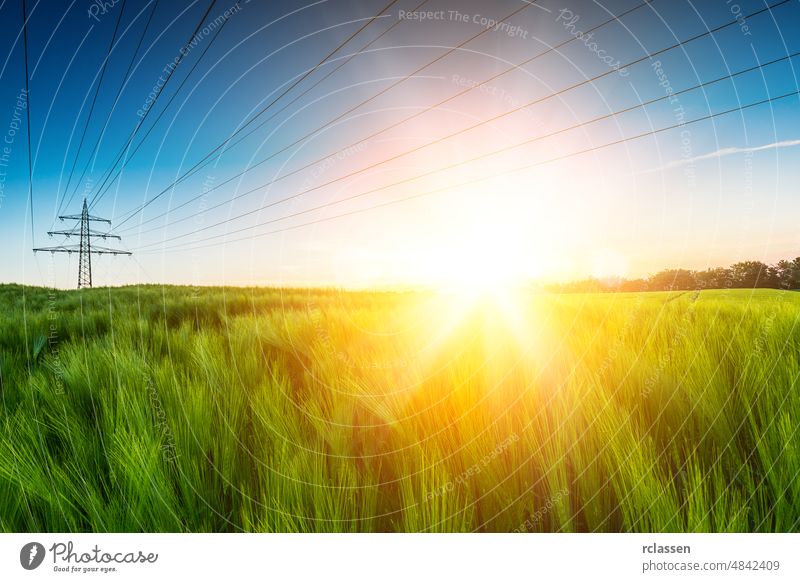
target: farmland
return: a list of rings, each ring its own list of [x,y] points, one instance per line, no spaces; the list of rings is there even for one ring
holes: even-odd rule
[[[499,297],[462,298],[423,292],[349,292],[320,289],[197,288],[148,286],[66,291],[0,285],[0,531],[372,532],[783,531],[800,531],[800,388],[800,294],[778,290],[579,294],[520,291]]]

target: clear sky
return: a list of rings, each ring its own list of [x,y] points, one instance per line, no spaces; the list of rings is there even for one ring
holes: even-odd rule
[[[770,261],[800,255],[800,99],[796,95],[606,147],[619,140],[799,91],[800,57],[785,58],[800,50],[800,3],[794,0],[748,18],[751,13],[780,2],[656,0],[639,7],[641,0],[498,2],[430,0],[421,7],[425,17],[410,12],[423,0],[398,0],[322,65],[276,102],[195,173],[173,187],[174,182],[383,9],[391,1],[215,2],[192,46],[135,134],[118,178],[105,191],[104,178],[141,119],[140,115],[210,4],[206,1],[27,1],[33,167],[33,208],[29,205],[26,117],[19,97],[25,84],[21,1],[0,2],[0,149],[0,281],[73,287],[77,276],[77,256],[33,254],[31,248],[63,243],[47,236],[58,212],[78,213],[85,194],[95,214],[112,219],[123,240],[100,243],[133,251],[133,257],[94,257],[94,285],[144,283],[378,286],[437,283],[462,277],[570,279],[590,275],[642,276],[666,267],[706,268],[745,259]],[[778,59],[785,60],[617,115],[610,114]],[[734,24],[631,66],[619,67],[729,22]],[[392,26],[376,43],[315,85],[342,62]],[[436,108],[425,110],[460,91],[466,93]],[[107,52],[122,9],[115,48]],[[101,73],[102,81],[91,118],[89,114]],[[610,19],[589,38],[584,32]]]

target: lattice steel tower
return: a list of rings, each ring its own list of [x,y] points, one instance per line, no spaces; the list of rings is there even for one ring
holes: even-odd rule
[[[90,229],[90,221],[107,223],[111,227],[111,220],[90,215],[86,200],[84,199],[81,215],[69,215],[59,216],[59,220],[73,220],[80,221],[71,230],[48,231],[48,236],[61,235],[67,238],[79,235],[79,245],[62,245],[54,247],[47,247],[33,248],[34,252],[47,251],[52,253],[61,252],[70,254],[79,253],[78,280],[78,288],[92,288],[92,269],[91,254],[131,255],[131,252],[112,249],[104,247],[96,247],[91,244],[91,238],[114,239],[121,240],[120,236],[107,232],[97,232]]]

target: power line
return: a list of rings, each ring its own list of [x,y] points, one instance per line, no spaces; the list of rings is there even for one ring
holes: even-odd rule
[[[371,46],[404,21],[398,20],[380,34],[364,45],[359,49],[345,58],[342,62],[282,107],[234,142],[226,151],[231,149],[243,141],[307,94],[359,55],[364,53]],[[264,160],[250,167],[220,184],[183,203],[172,210],[182,207],[203,196],[209,192],[215,190],[260,165]],[[171,188],[197,172],[211,162],[212,158],[207,156],[176,181],[169,185],[167,189]],[[414,13],[431,0],[424,0],[409,11]],[[155,217],[142,222],[140,226],[159,218]],[[304,169],[318,162],[319,160],[304,167]],[[225,153],[221,151],[217,159]]]
[[[800,50],[789,55],[775,59],[677,91],[655,98],[557,130],[541,135],[470,158],[389,184],[360,193],[336,202],[337,204],[348,200],[377,192],[462,166],[515,149],[617,116],[706,87],[727,80],[731,80],[739,76],[800,56]],[[296,197],[327,186],[351,176],[351,174],[308,189],[296,194],[271,202],[245,214],[251,214],[286,202]],[[166,242],[187,236],[229,222],[224,221],[181,235],[176,236],[161,242]],[[195,217],[197,214],[171,222],[170,226]],[[226,201],[204,210],[206,212],[230,202]],[[142,234],[160,229],[165,227],[158,227],[139,232]],[[233,220],[242,216],[241,215],[229,220]],[[321,208],[317,207],[312,210]]]
[[[185,56],[188,52],[186,48],[196,36],[202,25],[218,0],[211,0],[210,4],[198,22],[192,34],[179,52],[178,56],[171,67],[168,75],[151,102],[147,108],[143,113],[128,139],[119,152],[113,163],[107,172],[98,190],[99,192],[104,187],[117,165],[124,157],[139,130],[156,104],[173,75],[182,62]],[[123,161],[123,166],[127,162]]]
[[[364,53],[370,47],[404,21],[398,20],[392,24],[392,25],[352,54],[348,56],[334,68],[290,101],[280,109],[271,115],[252,130],[235,142],[231,147],[233,147],[248,137],[290,106],[296,102],[326,80],[351,61],[357,56]],[[409,11],[414,13],[431,0],[423,0]]]
[[[31,222],[31,240],[35,246],[33,191],[32,170],[32,154],[31,143],[32,139],[30,118],[31,116],[29,83],[28,40],[27,32],[28,26],[26,3],[27,1],[23,0],[22,4],[23,16],[24,61],[25,77],[26,112],[27,142],[28,168],[28,181],[29,199]]]
[[[129,82],[135,60],[140,50],[144,39],[149,29],[160,0],[151,0],[152,8],[149,16],[132,56],[125,74],[117,92],[111,107],[111,113],[107,116],[101,131],[77,181],[74,189],[66,205],[68,207],[77,192],[79,185],[83,179],[90,165],[96,161],[96,155],[110,121],[112,115],[115,110],[120,98],[122,92]],[[57,213],[61,211],[62,206],[60,203]]]
[[[116,172],[113,178],[110,179],[104,189],[97,191],[90,204],[90,208],[93,208],[110,188],[123,171],[126,164],[130,162],[142,146],[158,123],[180,92],[188,80],[202,61],[229,20],[225,19],[222,23],[215,31],[213,36],[205,46],[202,52],[180,84],[177,89],[173,92],[165,106],[161,110],[140,141],[131,153]]]
[[[624,138],[608,143],[555,157],[481,177],[402,198],[328,217],[321,218],[316,220],[242,238],[224,241],[225,244],[250,240],[342,218],[432,195],[458,188],[529,170],[536,167],[570,158],[575,156],[593,152],[627,142],[662,133],[667,131],[769,103],[800,95],[800,89],[775,97],[771,97],[752,103],[676,124]],[[203,239],[199,241],[192,241],[192,244],[226,236],[289,218],[327,206],[353,199],[353,196],[343,200],[333,202],[322,206],[275,219],[249,227]],[[178,246],[144,252],[147,254],[172,250],[184,251],[195,250],[217,246],[213,244],[195,247],[184,247]],[[138,248],[145,248],[152,245],[146,245]]]
[[[322,65],[331,57],[354,38],[390,7],[399,0],[392,0],[374,16],[366,20],[364,24],[324,57],[319,63],[307,71],[268,104],[224,141],[213,149],[191,168],[185,173],[157,194],[155,198],[145,204],[142,208],[168,191],[172,187],[183,180],[197,170],[229,141],[269,109],[295,87]],[[120,224],[124,223],[128,219],[126,217]]]
[[[604,73],[577,83],[559,91],[536,99],[508,111],[422,145],[403,152],[309,189],[294,194],[274,203],[270,203],[267,207],[293,199],[312,191],[316,190],[375,168],[388,162],[393,161],[424,149],[488,124],[524,109],[585,85],[616,72],[612,69]],[[627,68],[716,32],[737,23],[736,19],[727,23],[665,48],[646,55],[628,63],[620,68]],[[198,230],[205,230],[216,227],[253,214],[265,208],[260,207],[255,209],[204,227]],[[749,18],[791,1],[792,0],[783,0],[773,5],[754,12],[745,17]],[[236,197],[240,197],[249,194],[273,183],[268,182]],[[188,233],[166,240],[173,240],[193,233]]]
[[[235,196],[231,199],[212,206],[201,211],[205,213],[240,198],[258,191],[262,188],[272,185],[324,161],[331,157],[355,147],[388,131],[406,123],[463,95],[536,60],[578,39],[573,37],[495,75],[477,84],[455,94],[407,117],[391,124],[338,150],[316,159],[308,163],[257,187]],[[273,158],[273,154],[250,166],[226,180],[171,209],[141,222],[139,226],[152,222],[167,214],[185,206],[209,193],[224,186]],[[628,14],[651,3],[654,0],[647,0],[630,9],[587,30],[584,34],[588,34],[600,28],[618,20]],[[181,222],[186,219],[180,219],[158,227],[139,232],[148,232]],[[137,227],[128,227],[125,232],[132,230]]]
[[[206,18],[218,0],[211,0],[210,4],[200,19],[193,32],[183,46],[170,69],[169,73],[147,109],[143,113],[127,140],[116,156],[114,161],[105,174],[105,176],[98,190],[103,188],[130,146],[136,135],[148,116],[155,106],[159,98],[183,60],[185,56],[189,52],[186,48],[196,36]]]
[[[122,0],[122,3],[107,53],[102,65],[101,70],[97,84],[84,127],[82,132],[77,151],[75,155],[68,179],[64,191],[65,198],[73,178],[77,162],[79,158],[89,125],[90,125],[93,113],[102,84],[112,53],[115,48],[115,43],[126,4],[126,0]],[[58,214],[61,207],[59,206]]]
[[[443,54],[400,79],[394,83],[354,106],[318,128],[273,153],[272,157],[284,152],[326,128],[334,124],[359,108],[384,94],[400,84],[411,78],[430,66],[443,59],[470,42],[492,30],[491,28],[484,28],[484,30],[470,37],[455,47],[451,48]],[[178,182],[174,182],[138,208],[133,211],[119,223],[121,226],[173,187]],[[533,5],[537,0],[529,2],[497,21],[499,24]],[[244,128],[240,128],[225,141],[222,145],[228,141],[239,131]],[[197,163],[202,163],[204,159]]]

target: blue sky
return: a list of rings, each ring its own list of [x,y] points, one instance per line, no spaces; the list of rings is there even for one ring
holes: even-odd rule
[[[245,139],[124,223],[119,230],[134,256],[94,260],[96,285],[147,282],[210,284],[317,284],[355,286],[432,283],[445,271],[485,268],[500,255],[512,258],[516,276],[558,279],[607,274],[642,275],[667,267],[705,268],[750,258],[768,261],[800,255],[799,213],[800,100],[795,96],[606,148],[607,143],[799,90],[797,57],[695,91],[442,172],[432,171],[586,121],[799,51],[800,3],[793,1],[751,18],[741,18],[766,6],[763,1],[699,2],[656,0],[567,45],[344,152],[339,150],[638,5],[639,1],[541,1],[377,97],[310,138],[285,148],[481,31],[487,19],[499,20],[524,5],[518,0],[485,3],[430,0],[423,8],[433,14],[423,22],[404,15],[420,1],[400,0],[259,119],[265,119],[383,31],[399,22],[390,32]],[[209,5],[205,2],[159,2],[125,88],[113,104],[153,5],[146,0],[126,0],[118,35],[77,162],[78,146],[122,2],[101,9],[87,1],[43,3],[28,1],[32,116],[34,231],[30,230],[26,130],[16,130],[15,111],[24,81],[20,2],[0,3],[0,33],[5,40],[0,62],[0,133],[11,140],[0,203],[0,241],[7,253],[0,265],[0,281],[72,287],[77,258],[31,252],[31,247],[60,244],[47,236],[75,163],[69,194],[76,193],[66,213],[78,212],[84,191],[93,199],[106,171],[138,122],[138,111]],[[180,90],[93,212],[119,222],[174,181],[388,3],[329,0],[311,4],[252,1],[233,9],[223,28],[209,27],[177,69],[133,142],[136,146],[182,82]],[[617,73],[608,63],[627,63],[738,18],[733,25]],[[537,100],[541,102],[468,131],[468,127]],[[330,154],[328,159],[269,186],[258,187]],[[205,26],[234,5],[218,0]],[[432,190],[440,193],[363,211]],[[572,90],[564,89],[606,73],[603,77]],[[533,168],[487,179],[527,164]],[[105,126],[95,160],[89,156]],[[432,145],[426,145],[461,130],[465,132]],[[417,147],[420,151],[380,163]],[[88,160],[88,175],[76,181]],[[240,179],[224,181],[251,167]],[[375,190],[349,201],[336,201]]]

